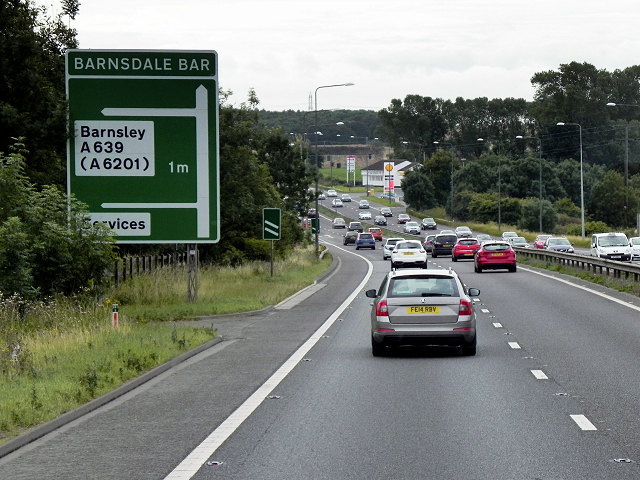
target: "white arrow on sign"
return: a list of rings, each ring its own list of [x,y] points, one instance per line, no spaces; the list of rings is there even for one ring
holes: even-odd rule
[[[194,117],[196,121],[197,178],[196,191],[196,202],[180,203],[103,203],[102,208],[128,208],[132,209],[145,208],[173,208],[182,209],[195,208],[197,212],[197,237],[202,238],[208,238],[210,233],[209,190],[209,149],[208,126],[208,91],[204,85],[200,85],[196,90],[196,108],[104,108],[101,113],[106,116],[172,117]]]

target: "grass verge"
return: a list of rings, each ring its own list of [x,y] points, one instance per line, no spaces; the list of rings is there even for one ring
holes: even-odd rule
[[[257,262],[237,268],[207,267],[199,272],[199,300],[195,303],[186,303],[186,270],[162,269],[149,275],[142,275],[122,284],[110,292],[110,298],[97,303],[73,298],[53,298],[46,302],[26,303],[15,297],[0,297],[0,444],[33,427],[48,421],[116,388],[124,383],[188,350],[196,347],[216,337],[216,330],[163,323],[167,321],[189,319],[197,316],[248,311],[276,304],[309,284],[330,265],[332,259],[329,254],[320,261],[316,260],[314,248],[297,250],[290,258],[274,263],[274,275],[271,279],[269,262]],[[119,303],[119,328],[111,326],[111,308],[113,303]]]

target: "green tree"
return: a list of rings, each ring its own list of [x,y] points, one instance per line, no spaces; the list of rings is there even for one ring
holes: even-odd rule
[[[434,195],[434,187],[427,174],[424,167],[419,167],[411,171],[407,172],[402,181],[402,189],[404,197],[404,201],[414,210],[425,210],[432,208],[436,205]]]
[[[115,259],[113,243],[108,230],[101,224],[94,225],[90,223],[85,205],[67,196],[56,186],[46,186],[38,190],[24,174],[25,158],[19,152],[5,156],[0,153],[0,290],[4,293],[17,293],[26,298],[38,298],[55,293],[70,294],[84,291],[99,292],[106,284],[105,271]]]
[[[557,122],[575,123],[581,126],[583,148],[582,153],[585,162],[608,165],[611,160],[617,158],[614,154],[616,149],[610,144],[615,132],[607,125],[609,117],[613,112],[606,105],[615,89],[612,74],[587,63],[572,62],[567,64],[561,64],[558,71],[539,72],[533,75],[531,82],[536,90],[531,110],[539,125],[549,125],[548,131],[551,135],[545,137],[545,151],[554,159],[570,157],[578,159],[580,155],[579,128],[575,126],[556,126]]]
[[[538,232],[540,229],[540,203],[539,198],[529,198],[522,201],[522,215],[517,225],[521,229],[527,230],[533,232]],[[542,200],[542,232],[550,232],[554,231],[558,218],[557,213],[553,207],[552,203],[547,200]]]
[[[604,175],[594,186],[591,193],[589,207],[589,219],[601,221],[611,226],[618,227],[628,227],[635,224],[635,215],[630,215],[627,210],[627,203],[631,198],[630,210],[636,212],[638,208],[637,192],[624,186],[624,177],[615,171],[608,171]]]
[[[53,18],[47,16],[45,7],[36,7],[29,0],[4,0],[0,5],[0,152],[9,152],[15,138],[23,137],[28,151],[25,156],[25,174],[38,185],[51,184],[64,185],[66,180],[65,170],[66,166],[67,121],[64,76],[64,51],[69,48],[77,48],[76,32],[65,25],[62,16],[67,15],[73,19],[78,11],[78,5],[70,0],[65,3],[63,13]]]
[[[483,223],[488,223],[493,222],[497,223],[498,219],[498,197],[496,193],[474,193],[468,205],[468,208],[471,218],[476,221]]]
[[[581,212],[580,207],[576,206],[569,198],[563,198],[558,200],[554,203],[554,208],[558,214],[564,214],[570,217],[580,218]]]
[[[281,172],[277,171],[282,162],[289,160],[299,163],[299,157],[288,144],[284,144],[273,131],[260,125],[257,107],[259,100],[252,89],[247,101],[236,107],[226,102],[231,92],[221,92],[220,119],[220,188],[221,236],[217,244],[203,246],[201,258],[205,261],[236,265],[247,261],[268,258],[270,245],[262,239],[262,208],[282,208],[282,225],[281,240],[275,243],[276,254],[282,255],[305,238],[297,215],[292,206],[288,206],[279,190],[300,192],[300,179],[292,177],[296,170]],[[276,184],[269,168],[273,168],[279,180]]]
[[[452,173],[462,168],[459,161],[456,158],[453,153],[447,150],[439,150],[425,161],[423,170],[431,181],[434,188],[434,197],[437,205],[444,206],[450,203],[452,179]]]

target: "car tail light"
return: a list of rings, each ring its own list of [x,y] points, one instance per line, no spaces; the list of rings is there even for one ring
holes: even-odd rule
[[[465,316],[471,315],[471,302],[466,300],[460,300],[459,311],[459,315],[467,315]]]
[[[376,315],[379,316],[388,316],[388,311],[387,302],[384,300],[378,303],[376,309]]]

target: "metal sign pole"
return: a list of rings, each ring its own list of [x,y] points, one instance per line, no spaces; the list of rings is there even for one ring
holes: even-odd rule
[[[196,244],[187,245],[187,303],[195,303],[198,299],[198,252]]]

